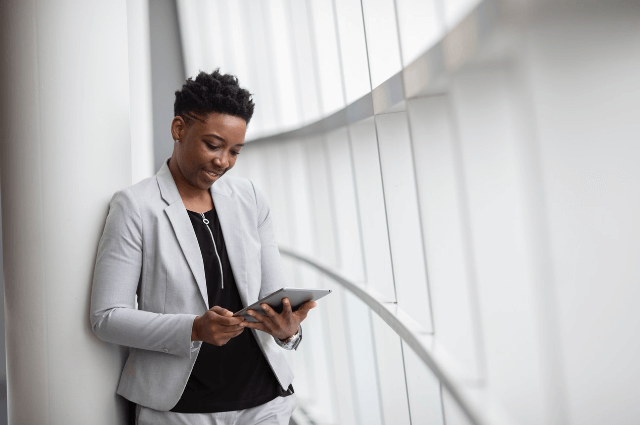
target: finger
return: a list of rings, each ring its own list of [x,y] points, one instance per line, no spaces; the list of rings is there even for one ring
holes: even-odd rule
[[[291,307],[290,300],[286,297],[282,299],[283,307],[283,315],[287,317],[292,314],[292,309]]]
[[[266,314],[266,316],[273,320],[277,320],[277,319],[279,315],[268,305],[263,303],[263,304],[260,305],[263,310]]]
[[[254,329],[264,331],[262,332],[270,333],[266,326],[263,323],[259,322],[251,322],[247,321],[242,324],[246,328]]]
[[[236,331],[231,334],[233,336],[231,337],[235,337],[239,335],[244,331],[244,327]]]
[[[296,312],[304,313],[306,315],[307,312],[313,308],[315,308],[317,305],[318,304],[314,301],[309,301],[299,306],[301,307],[297,309]]]
[[[214,318],[214,321],[219,324],[225,326],[233,326],[238,325],[244,321],[244,316],[230,317],[218,316]]]
[[[232,339],[236,337],[242,333],[244,329],[240,331],[233,334],[225,334],[224,337],[219,339],[220,343],[221,341],[221,346],[226,344],[228,343],[230,339]]]
[[[229,316],[233,316],[233,313],[230,311],[220,306],[215,306],[209,309],[219,315],[229,317]]]
[[[259,322],[263,323],[269,319],[264,315],[254,310],[248,310],[246,314],[252,317]],[[246,321],[246,322],[251,323],[251,322]]]
[[[240,325],[235,325],[237,326],[225,326],[220,329],[220,332],[227,334],[236,332],[241,331],[244,329],[244,326]]]
[[[297,311],[293,313],[294,320],[298,322],[299,323],[305,320],[307,316],[307,315],[305,312],[301,313]]]

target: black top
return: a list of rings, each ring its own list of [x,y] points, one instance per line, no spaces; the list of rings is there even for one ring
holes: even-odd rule
[[[247,329],[223,346],[215,346],[203,342],[186,386],[180,399],[171,411],[182,413],[211,413],[246,409],[263,404],[279,396],[286,396],[294,393],[291,385],[286,392],[282,389],[251,331]],[[203,214],[188,211],[202,254],[207,285],[209,308],[217,305],[234,312],[245,308],[242,304],[230,264],[218,217],[215,208]],[[224,289],[221,284],[221,274],[224,278]],[[208,219],[208,226],[203,219]],[[220,268],[222,264],[222,274]]]

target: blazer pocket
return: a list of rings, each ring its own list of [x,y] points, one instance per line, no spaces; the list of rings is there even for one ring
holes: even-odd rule
[[[180,314],[178,313],[197,314],[202,314],[202,308],[205,307],[202,302],[202,296],[191,270],[186,262],[183,264],[175,262],[166,267],[162,267],[165,271],[163,309],[163,313]]]
[[[154,273],[149,275],[143,285],[143,296],[142,300],[139,300],[139,309],[156,313],[164,313],[166,300],[167,271],[163,264],[162,266],[156,268]]]

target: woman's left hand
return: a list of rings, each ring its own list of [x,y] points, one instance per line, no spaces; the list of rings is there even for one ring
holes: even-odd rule
[[[263,315],[253,310],[248,310],[247,314],[253,317],[257,322],[243,321],[239,326],[260,330],[270,334],[280,340],[284,340],[294,335],[298,332],[299,325],[306,317],[309,311],[316,306],[316,301],[309,301],[301,305],[299,309],[293,312],[288,298],[282,298],[283,307],[283,311],[279,314],[266,304],[260,305],[266,315]]]

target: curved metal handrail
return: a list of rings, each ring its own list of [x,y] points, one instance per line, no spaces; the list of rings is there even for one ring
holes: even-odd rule
[[[305,263],[321,273],[329,277],[355,295],[392,328],[401,339],[411,347],[416,354],[438,379],[456,402],[469,421],[474,425],[514,425],[515,423],[491,397],[483,391],[483,382],[476,379],[471,379],[464,374],[463,370],[451,356],[440,346],[436,342],[432,334],[428,333],[417,321],[397,306],[395,302],[385,301],[383,297],[374,290],[352,281],[347,278],[339,272],[320,262],[289,248],[280,246],[280,253],[294,260]]]

